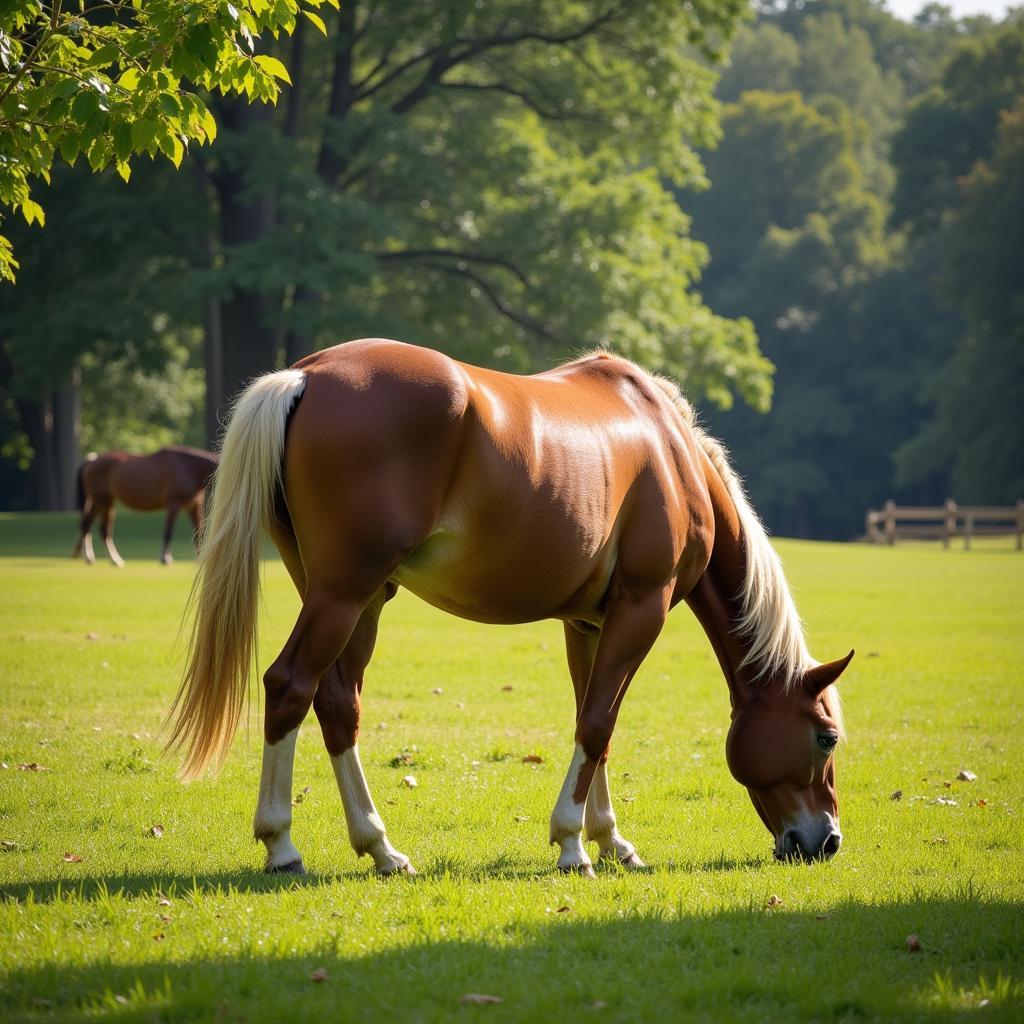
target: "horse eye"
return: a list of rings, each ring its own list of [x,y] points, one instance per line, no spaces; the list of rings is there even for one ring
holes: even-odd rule
[[[827,753],[832,751],[838,742],[838,735],[834,734],[818,734],[817,738],[817,742],[820,748]]]

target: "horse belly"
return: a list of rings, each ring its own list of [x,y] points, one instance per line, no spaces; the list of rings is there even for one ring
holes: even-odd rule
[[[115,498],[130,509],[141,511],[152,511],[162,509],[166,503],[166,495],[157,467],[148,465],[150,459],[139,459],[116,468],[111,479],[111,489]]]
[[[462,533],[442,523],[440,527],[403,562],[392,579],[435,607],[463,618],[487,623],[504,624],[528,622],[553,617],[586,617],[595,611],[610,579],[615,557],[612,543],[593,550],[554,536],[547,542],[533,538],[529,543],[490,532],[483,537]]]

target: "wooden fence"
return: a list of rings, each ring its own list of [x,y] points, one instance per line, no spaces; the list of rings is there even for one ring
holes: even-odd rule
[[[882,510],[869,510],[866,515],[866,539],[875,543],[894,544],[897,539],[941,539],[947,549],[952,538],[962,535],[965,549],[970,549],[972,537],[994,535],[1015,535],[1017,551],[1024,547],[1024,501],[1018,500],[1015,506],[958,506],[955,501],[949,500],[942,507],[899,507],[890,499]]]

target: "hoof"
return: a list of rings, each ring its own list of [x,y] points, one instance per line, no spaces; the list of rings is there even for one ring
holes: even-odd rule
[[[160,563],[164,565],[169,565],[173,563],[173,556],[169,554],[163,555],[160,560]]]
[[[275,865],[269,866],[264,870],[268,874],[278,874],[305,875],[306,871],[301,858],[282,865]]]
[[[377,873],[383,877],[390,877],[398,875],[405,875],[411,877],[416,876],[417,872],[409,860],[405,858],[404,862],[397,862],[390,865],[378,866],[376,869]]]
[[[620,860],[619,863],[625,868],[631,870],[646,869],[646,864],[633,852]]]
[[[577,875],[588,878],[596,878],[596,873],[591,863],[584,863],[577,865],[559,865],[558,869],[562,874],[571,875]]]

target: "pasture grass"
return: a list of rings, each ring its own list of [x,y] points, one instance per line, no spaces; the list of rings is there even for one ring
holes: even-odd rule
[[[183,788],[161,753],[157,734],[178,682],[183,650],[175,640],[192,566],[155,564],[160,519],[140,517],[117,541],[130,563],[122,570],[37,556],[71,547],[73,516],[0,518],[0,866],[0,1018],[9,1021],[112,1019],[270,1021],[389,1019],[405,1021],[870,1020],[1017,1019],[1024,1013],[1024,856],[1021,685],[1024,558],[1007,544],[969,552],[922,545],[890,548],[779,542],[815,654],[824,660],[859,651],[842,684],[850,740],[837,754],[844,847],[827,865],[778,865],[770,857],[770,838],[723,762],[729,697],[709,645],[685,607],[679,607],[635,681],[620,716],[609,769],[621,828],[651,867],[644,873],[602,870],[595,881],[555,874],[546,823],[571,752],[573,705],[557,623],[491,628],[447,617],[403,593],[386,607],[364,694],[363,761],[393,843],[413,858],[419,877],[378,880],[348,847],[339,797],[312,715],[299,739],[293,833],[311,874],[302,879],[267,877],[249,828],[258,780],[260,723],[255,711],[221,775]],[[260,643],[263,666],[277,655],[298,604],[279,562],[269,562]],[[468,992],[498,996],[500,1004],[464,1005]],[[977,773],[974,783],[955,780],[961,767]]]

